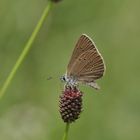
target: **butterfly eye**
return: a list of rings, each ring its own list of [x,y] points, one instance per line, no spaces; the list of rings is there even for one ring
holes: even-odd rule
[[[65,76],[61,76],[60,79],[62,82],[65,82],[66,80]]]

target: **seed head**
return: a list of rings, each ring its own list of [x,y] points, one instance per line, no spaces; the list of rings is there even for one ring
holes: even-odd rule
[[[51,0],[51,1],[56,3],[62,1],[60,0]]]
[[[78,119],[82,109],[82,95],[84,94],[75,87],[74,88],[68,87],[66,87],[62,93],[62,95],[60,97],[60,113],[62,118],[64,122],[70,123],[76,121],[74,120]]]

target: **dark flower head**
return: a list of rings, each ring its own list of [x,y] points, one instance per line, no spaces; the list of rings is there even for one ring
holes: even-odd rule
[[[62,1],[60,0],[51,0],[51,1],[56,3]]]
[[[60,97],[60,113],[62,118],[64,122],[70,123],[76,121],[74,120],[78,119],[82,109],[82,95],[83,95],[81,91],[78,90],[80,89],[75,88],[77,87],[72,88],[68,86],[69,87],[65,87],[64,91],[63,91],[61,96]]]

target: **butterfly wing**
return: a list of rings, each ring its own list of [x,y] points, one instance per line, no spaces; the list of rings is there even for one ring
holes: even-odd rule
[[[98,51],[90,51],[89,54],[92,54],[86,65],[84,65],[84,66],[79,72],[79,76],[83,78],[85,77],[86,78],[96,80],[100,78],[104,75],[105,69],[105,67],[104,62],[102,57],[99,53]]]
[[[88,38],[90,37],[86,36],[88,35],[82,34],[80,38],[78,40],[78,42],[77,42],[72,54],[71,58],[67,67],[67,72],[69,73],[71,70],[73,64],[78,57],[84,52],[90,50],[96,49],[94,46],[94,44],[91,39]]]
[[[104,75],[105,70],[105,66],[102,58],[99,53],[95,52],[93,53],[92,51],[90,52],[89,51],[89,55],[91,53],[92,54],[90,60],[89,58],[87,64],[83,66],[83,67],[79,72],[77,75],[78,75],[77,80],[80,82],[92,87],[96,89],[100,89],[100,88],[96,82],[94,81],[100,78]]]
[[[84,83],[97,89],[98,89],[98,85],[94,81],[102,77],[105,71],[105,66],[104,61],[101,55],[95,45],[89,37],[85,35],[82,35],[78,41],[74,50],[72,57],[68,66],[67,73],[68,76],[71,76],[76,77],[77,81]],[[79,52],[76,52],[77,51]]]

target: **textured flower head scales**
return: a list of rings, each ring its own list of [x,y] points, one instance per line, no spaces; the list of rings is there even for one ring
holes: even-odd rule
[[[61,96],[60,97],[60,113],[62,118],[64,122],[69,123],[73,122],[78,119],[80,114],[82,110],[82,99],[83,93],[76,87],[73,88],[69,86],[67,86],[63,89],[65,90],[63,91]]]

